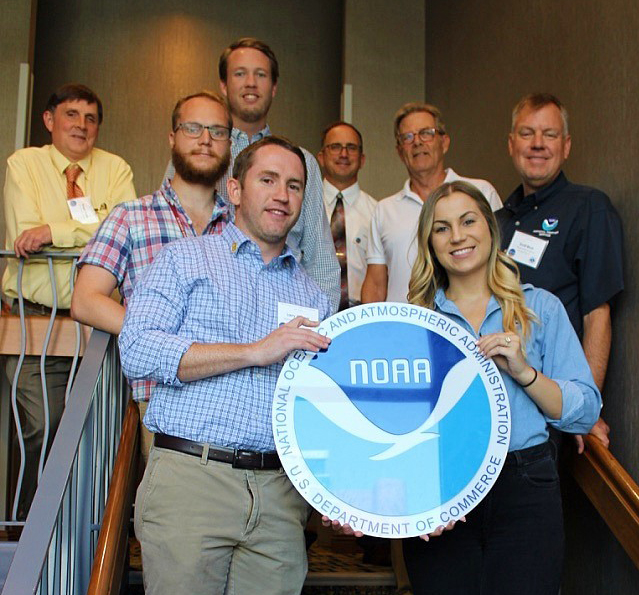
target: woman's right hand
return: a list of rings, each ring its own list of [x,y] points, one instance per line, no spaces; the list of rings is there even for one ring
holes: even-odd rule
[[[420,539],[427,541],[432,537],[437,537],[443,534],[444,531],[448,531],[453,529],[457,521],[450,521],[447,525],[443,525],[439,526],[436,530],[428,534],[420,535]],[[466,522],[466,517],[461,517],[458,522]]]

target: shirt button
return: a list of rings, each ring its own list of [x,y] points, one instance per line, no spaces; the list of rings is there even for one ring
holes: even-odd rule
[[[520,225],[520,221],[516,221],[515,224],[516,227],[519,227]]]
[[[537,209],[538,211],[538,207],[536,204],[534,207],[535,212]]]

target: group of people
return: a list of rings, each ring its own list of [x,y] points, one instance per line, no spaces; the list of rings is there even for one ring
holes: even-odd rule
[[[317,158],[269,130],[266,118],[278,84],[278,62],[272,50],[258,39],[242,38],[225,49],[219,60],[220,94],[202,91],[180,99],[173,110],[169,140],[171,159],[159,191],[135,200],[130,167],[121,159],[94,147],[103,113],[99,97],[82,85],[66,85],[53,94],[43,115],[52,144],[18,151],[8,161],[5,195],[8,247],[24,258],[45,248],[84,248],[72,297],[68,265],[55,264],[59,307],[81,322],[119,335],[122,364],[145,422],[143,454],[149,458],[136,500],[135,527],[142,549],[146,593],[300,593],[306,572],[304,533],[309,508],[282,471],[271,428],[271,402],[282,359],[293,350],[330,350],[330,340],[311,330],[333,312],[364,301],[406,301],[440,310],[478,337],[481,349],[503,369],[513,413],[513,440],[504,472],[489,497],[461,524],[403,544],[414,593],[558,593],[563,551],[561,507],[556,470],[548,443],[548,425],[577,434],[592,430],[607,444],[608,427],[598,416],[611,338],[609,301],[623,288],[621,230],[618,215],[603,192],[570,183],[561,169],[571,150],[566,110],[555,96],[543,94],[527,96],[515,107],[508,148],[523,182],[503,204],[490,182],[462,177],[443,164],[451,141],[439,109],[426,103],[407,103],[397,113],[394,125],[396,148],[409,176],[399,193],[377,202],[358,187],[358,174],[365,161],[362,135],[351,123],[337,122],[324,129]],[[37,482],[33,463],[42,449],[43,407],[38,362],[26,360],[17,387],[33,490]],[[22,290],[29,312],[47,314],[53,305],[46,266],[36,260],[25,267]],[[63,358],[48,358],[46,379],[53,430],[62,412],[68,362]],[[10,263],[2,283],[6,296],[17,297],[16,263]],[[24,490],[21,505],[25,512],[34,493]],[[7,373],[12,381],[16,361],[8,360]],[[111,298],[117,288],[122,301]]]

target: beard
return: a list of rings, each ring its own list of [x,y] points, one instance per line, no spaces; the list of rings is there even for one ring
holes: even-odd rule
[[[214,187],[227,170],[230,163],[230,150],[227,150],[224,155],[208,168],[198,168],[192,165],[188,159],[188,153],[182,153],[177,151],[174,146],[172,150],[172,162],[176,172],[186,183],[196,184],[210,187]]]
[[[242,122],[249,123],[255,123],[266,117],[272,103],[272,99],[270,97],[265,99],[261,105],[245,106],[240,105],[231,98],[228,99],[229,109],[232,115]]]

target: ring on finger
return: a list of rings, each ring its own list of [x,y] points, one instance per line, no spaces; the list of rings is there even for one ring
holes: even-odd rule
[[[511,343],[511,339],[510,336],[507,335],[505,338],[506,343],[509,344]]]

